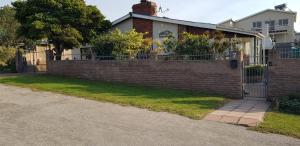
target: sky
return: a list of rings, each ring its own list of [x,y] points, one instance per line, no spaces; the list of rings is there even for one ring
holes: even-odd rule
[[[299,13],[297,16],[297,22],[295,25],[295,30],[300,32],[300,0],[152,0],[164,9],[169,9],[169,11],[165,13],[158,15],[171,18],[190,21],[200,22],[211,23],[215,24],[231,18],[234,20],[236,20],[266,9],[272,8],[276,5],[286,3],[290,9]],[[87,4],[96,5],[101,11],[109,20],[113,21],[127,14],[132,11],[131,9],[132,5],[140,2],[140,0],[86,0]],[[0,6],[9,4],[12,0],[0,0]]]

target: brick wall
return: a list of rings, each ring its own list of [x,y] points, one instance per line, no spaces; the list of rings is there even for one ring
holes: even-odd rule
[[[270,62],[272,62],[272,66],[269,67],[269,84],[268,91],[269,99],[273,100],[274,98],[286,96],[293,94],[297,92],[300,93],[300,59],[274,59]]]
[[[148,0],[143,0],[138,4],[133,5],[132,9],[133,11],[133,13],[138,14],[153,16],[156,16],[157,14],[157,6],[155,2],[147,1]]]
[[[178,39],[181,40],[182,40],[182,33],[186,32],[186,26],[182,25],[178,25]]]
[[[218,61],[214,62],[206,61],[162,61],[146,60],[144,61],[72,61],[49,61],[48,66],[48,72],[49,74],[70,76],[94,80],[116,82],[120,82],[129,83],[146,86],[151,86],[178,89],[188,90],[203,91],[211,93],[215,93],[225,95],[234,98],[241,98],[241,71],[240,66],[236,69],[231,69],[230,66],[229,61]]]
[[[143,33],[147,33],[147,34],[143,36],[146,38],[152,38],[153,36],[153,21],[151,20],[141,19],[137,18],[133,18],[133,28],[138,32]]]

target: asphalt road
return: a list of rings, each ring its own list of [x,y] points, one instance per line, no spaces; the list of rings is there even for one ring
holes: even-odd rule
[[[288,145],[300,146],[300,140],[294,138],[272,134],[264,134],[248,130],[243,127],[201,120],[192,120],[181,116],[159,112],[153,112],[146,110],[132,107],[128,107],[88,100],[46,92],[38,92],[27,89],[3,85],[0,85],[0,145],[26,145],[30,146],[39,145],[56,145],[115,146],[199,146],[209,145],[214,146],[222,145],[227,146],[240,145],[244,146],[261,145],[279,146]]]

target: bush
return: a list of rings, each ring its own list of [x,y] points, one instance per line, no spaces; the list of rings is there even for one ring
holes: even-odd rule
[[[264,66],[262,65],[250,65],[252,66],[247,66],[246,69],[246,75],[249,76],[260,76],[264,74]]]
[[[212,47],[210,43],[210,37],[208,33],[207,33],[200,35],[195,35],[188,33],[184,32],[182,35],[182,40],[179,41],[177,46],[175,50],[176,54],[181,55],[198,55],[209,54],[213,52]]]
[[[300,114],[300,95],[298,94],[294,94],[296,95],[291,95],[287,97],[285,97],[279,98],[279,110],[285,112],[296,114]]]
[[[127,32],[123,33],[118,29],[112,31],[105,34],[99,36],[99,37],[92,41],[93,45],[95,46],[97,55],[102,56],[112,56],[116,57],[120,56],[127,55],[131,58],[136,57],[142,52],[146,52],[149,51],[152,45],[152,41],[149,39],[144,39],[144,33],[139,33],[134,30]]]
[[[1,47],[0,45],[0,72],[15,72],[16,70],[15,65],[15,61],[16,49],[9,47]]]

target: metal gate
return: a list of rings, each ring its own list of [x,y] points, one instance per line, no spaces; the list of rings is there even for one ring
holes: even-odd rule
[[[268,65],[266,64],[249,64],[243,63],[243,69],[242,73],[243,81],[243,97],[246,98],[267,98],[268,95],[267,91],[268,87]]]
[[[28,50],[22,53],[19,51],[17,52],[17,56],[18,56],[16,61],[17,67],[18,72],[45,72],[47,71],[46,64],[46,51],[36,51],[32,50],[28,51]]]

